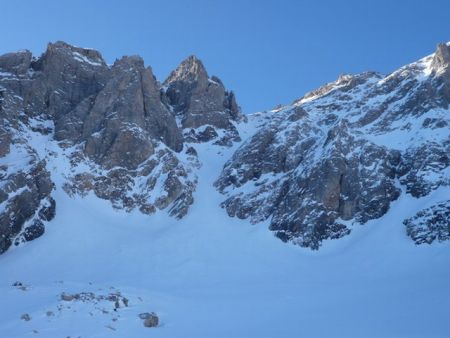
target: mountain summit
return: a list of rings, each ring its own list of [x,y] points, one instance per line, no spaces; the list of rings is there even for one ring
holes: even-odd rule
[[[171,72],[167,79],[165,80],[164,85],[168,85],[167,86],[176,81],[193,82],[198,82],[205,83],[209,77],[205,68],[202,62],[196,56],[192,55],[181,62],[179,66],[175,70]]]

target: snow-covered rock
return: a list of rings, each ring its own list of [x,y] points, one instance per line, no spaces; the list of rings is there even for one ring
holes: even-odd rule
[[[430,244],[436,241],[442,242],[450,240],[450,202],[448,199],[447,201],[439,202],[432,206],[419,211],[416,215],[404,221],[407,231],[408,236],[412,238],[416,244],[423,244],[425,243]]]
[[[307,94],[292,105],[249,117],[261,125],[255,135],[244,142],[226,165],[215,186],[227,197],[222,204],[230,216],[249,218],[254,224],[270,218],[270,227],[280,239],[315,249],[326,239],[338,238],[350,233],[352,223],[363,223],[382,216],[389,210],[391,203],[399,197],[402,185],[406,187],[406,192],[418,198],[429,194],[439,187],[450,184],[449,156],[450,146],[449,110],[450,98],[448,45],[441,44],[434,54],[385,76],[375,73],[342,76],[336,81]]]

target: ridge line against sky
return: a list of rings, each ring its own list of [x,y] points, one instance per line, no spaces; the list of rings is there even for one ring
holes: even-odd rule
[[[5,32],[0,49],[0,54],[27,48],[38,56],[45,50],[47,43],[62,40],[75,45],[99,50],[109,64],[124,55],[138,54],[144,58],[146,65],[151,66],[160,82],[188,55],[194,54],[203,61],[209,74],[220,77],[227,88],[235,92],[239,103],[246,113],[273,108],[278,104],[290,103],[307,92],[335,79],[342,73],[358,73],[366,71],[377,71],[385,74],[433,52],[438,43],[450,41],[450,1],[441,0],[419,1],[339,1],[263,0],[259,1],[241,0],[218,1],[214,0],[128,1],[92,1],[82,0],[70,2],[29,0],[21,2],[2,2],[1,32]]]

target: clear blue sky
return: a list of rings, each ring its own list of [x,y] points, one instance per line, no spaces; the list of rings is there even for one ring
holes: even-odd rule
[[[140,54],[161,81],[187,56],[193,53],[202,59],[209,73],[220,77],[228,88],[235,91],[239,102],[245,112],[268,109],[279,103],[289,103],[306,92],[335,79],[340,74],[374,70],[386,73],[432,52],[439,41],[450,41],[450,0],[417,1],[413,0],[342,1],[262,0],[170,0],[148,1],[126,0],[31,1],[2,1],[0,25],[1,38],[0,53],[27,48],[39,56],[49,41],[63,40],[76,45],[99,49],[110,64],[121,55]]]

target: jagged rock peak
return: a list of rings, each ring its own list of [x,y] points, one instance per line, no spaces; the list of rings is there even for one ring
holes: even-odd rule
[[[437,47],[436,51],[433,58],[432,65],[433,70],[437,71],[441,70],[445,70],[449,68],[450,66],[450,43],[439,43]]]
[[[71,45],[63,41],[57,41],[53,43],[49,43],[46,50],[42,56],[38,60],[35,64],[35,68],[39,68],[40,65],[48,59],[52,59],[53,55],[58,55],[64,57],[69,57],[74,59],[79,62],[88,64],[94,66],[106,66],[106,63],[103,58],[100,52],[96,50],[87,48],[82,48]]]
[[[196,142],[210,140],[219,136],[216,131],[212,131],[211,127],[227,130],[227,135],[217,142],[221,144],[226,144],[231,145],[231,140],[239,140],[238,132],[231,121],[237,121],[242,118],[239,106],[237,105],[234,93],[226,90],[221,80],[214,76],[209,77],[202,62],[195,56],[189,56],[171,73],[164,83],[165,94],[166,102],[174,109],[172,110],[179,119],[181,127],[186,130],[185,139],[190,142]],[[209,131],[202,130],[199,136],[195,129],[206,126],[210,126]],[[207,136],[202,134],[206,132]]]
[[[186,81],[190,82],[202,80],[207,80],[208,76],[207,72],[201,60],[195,56],[191,55],[183,61],[180,64],[174,71],[172,71],[168,78],[165,80],[164,84],[167,85],[175,81]]]
[[[144,68],[144,61],[141,56],[137,55],[132,55],[130,56],[124,56],[114,62],[114,66],[124,66],[122,65],[129,66],[134,66],[138,68]]]

